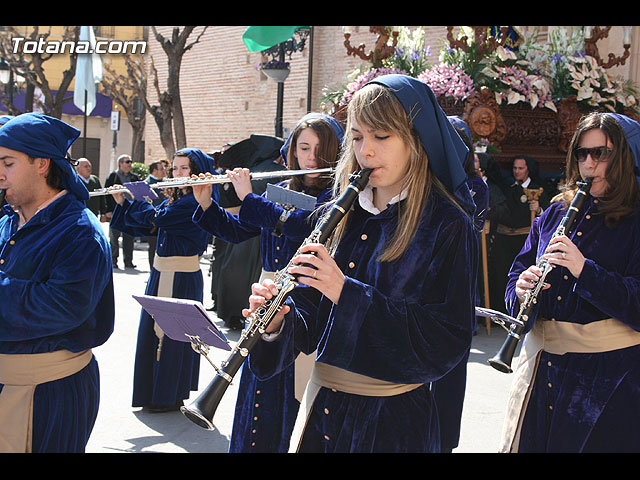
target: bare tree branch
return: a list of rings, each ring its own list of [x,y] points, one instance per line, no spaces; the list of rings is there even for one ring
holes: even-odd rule
[[[73,52],[68,55],[69,61],[69,68],[64,70],[60,84],[56,89],[52,88],[46,76],[43,64],[53,57],[54,53],[32,53],[27,56],[21,51],[14,52],[12,37],[22,37],[13,27],[9,27],[8,34],[0,36],[0,55],[8,62],[15,73],[25,78],[26,83],[25,110],[32,111],[34,94],[36,88],[40,90],[44,99],[42,106],[45,113],[56,118],[61,118],[63,105],[72,99],[65,96],[75,75],[77,53]],[[30,33],[25,37],[25,41],[37,41],[41,38],[45,43],[51,34],[51,29],[44,33],[40,33],[39,26],[34,26]],[[65,26],[62,41],[68,41],[77,42],[80,34],[80,27]],[[13,105],[9,105],[9,101],[4,95],[1,102],[13,113],[21,113]]]

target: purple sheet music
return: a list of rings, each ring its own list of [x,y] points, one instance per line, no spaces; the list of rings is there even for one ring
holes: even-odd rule
[[[192,342],[192,337],[209,346],[230,351],[231,347],[225,335],[215,325],[200,302],[190,300],[158,297],[143,295],[132,295],[152,317],[168,337],[174,340],[184,342]]]
[[[145,201],[157,199],[158,195],[154,192],[146,182],[142,181],[133,182],[125,183],[124,186],[130,191],[133,196],[135,200],[141,201]]]

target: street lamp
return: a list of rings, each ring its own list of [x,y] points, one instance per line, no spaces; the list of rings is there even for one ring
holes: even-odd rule
[[[270,48],[262,51],[263,55],[270,55],[273,60],[284,63],[286,54],[291,60],[291,55],[298,51],[303,52],[307,39],[310,33],[310,29],[306,28],[297,29],[293,37]],[[283,137],[283,121],[282,123],[283,107],[284,81],[286,76],[277,80],[277,107],[275,123],[275,136],[279,137]],[[294,38],[298,35],[298,39]]]

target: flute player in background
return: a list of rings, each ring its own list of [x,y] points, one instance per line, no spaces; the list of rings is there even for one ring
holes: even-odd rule
[[[316,361],[290,444],[290,451],[311,452],[440,452],[440,439],[437,413],[429,385],[456,366],[471,344],[474,315],[475,281],[477,265],[477,238],[471,217],[475,211],[462,165],[468,151],[425,83],[404,75],[379,76],[355,93],[349,105],[344,151],[338,164],[335,189],[337,195],[349,184],[349,175],[363,168],[373,168],[368,184],[337,228],[327,247],[313,243],[302,248],[289,273],[300,275],[299,282],[314,288],[296,288],[268,329],[276,336],[259,342],[248,359],[255,374],[267,376],[293,361],[295,348],[307,353],[317,350]],[[278,286],[267,280],[261,284],[254,284],[248,315],[275,294]]]
[[[313,229],[313,211],[287,208],[253,192],[249,172],[246,168],[227,172],[242,203],[239,213],[233,215],[211,201],[211,186],[194,186],[194,193],[200,205],[192,217],[200,227],[230,243],[236,243],[258,235],[261,239],[262,277],[272,278],[278,270],[285,267],[300,245]],[[288,448],[288,441],[298,410],[300,401],[313,359],[301,354],[296,362],[280,373],[264,381],[258,380],[246,364],[242,370],[229,449],[230,453],[285,453]],[[331,116],[310,112],[300,120],[280,150],[283,161],[292,170],[302,169],[335,168],[344,132],[343,127]],[[330,199],[332,193],[331,176],[311,173],[289,179],[279,183],[281,187],[316,197],[316,211]]]
[[[151,235],[157,235],[157,247],[145,294],[163,297],[188,299],[203,302],[203,278],[198,259],[207,249],[209,234],[190,221],[197,204],[190,186],[171,189],[171,196],[156,207],[147,202],[127,199],[123,193],[112,194],[116,203],[110,225],[114,229],[133,236],[147,237]],[[177,341],[167,337],[147,311],[142,308],[136,347],[132,406],[145,408],[154,413],[176,411],[198,386],[200,354],[193,350],[190,343]],[[172,177],[186,177],[214,171],[214,159],[197,149],[185,148],[175,152],[172,164]],[[217,195],[216,188],[211,195]]]
[[[640,221],[638,181],[640,153],[640,124],[624,115],[605,113],[594,113],[582,118],[573,137],[567,157],[566,174],[567,181],[561,200],[551,205],[534,223],[530,233],[510,272],[505,301],[510,314],[516,314],[527,290],[531,289],[541,273],[535,258],[544,255],[555,267],[545,279],[546,287],[542,290],[527,324],[527,331],[508,404],[501,451],[517,452],[640,452],[640,418],[637,413],[640,397]],[[576,182],[593,177],[590,194],[569,232],[550,241],[577,190]]]
[[[112,334],[114,322],[114,301],[110,246],[97,217],[83,204],[89,197],[87,189],[75,171],[66,153],[81,132],[58,119],[35,113],[19,115],[0,128],[0,188],[6,191],[7,203],[0,224],[0,452],[84,452],[98,412],[100,391],[99,370],[91,349],[104,343]]]

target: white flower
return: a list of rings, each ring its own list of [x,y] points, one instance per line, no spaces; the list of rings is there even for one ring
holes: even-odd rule
[[[494,79],[498,77],[499,74],[494,70],[488,66],[485,66],[482,70],[481,72],[482,74]]]
[[[514,104],[527,99],[521,94],[512,90],[508,93],[507,102],[509,104]]]
[[[549,89],[549,85],[547,81],[543,78],[539,77],[531,83],[536,88],[540,90],[542,90],[546,93]]]
[[[581,87],[576,90],[578,90],[577,97],[577,101],[586,100],[591,98],[594,96],[594,92],[592,88],[588,87]]]
[[[584,81],[585,77],[586,76],[582,73],[574,70],[569,72],[571,77],[572,78],[577,81]]]
[[[499,60],[503,61],[510,60],[514,60],[517,58],[515,54],[515,53],[510,50],[504,48],[504,47],[501,46],[496,49],[496,53],[499,59]]]
[[[589,63],[591,69],[593,70],[597,70],[600,68],[595,58],[591,56],[586,56],[584,57],[587,63]]]

